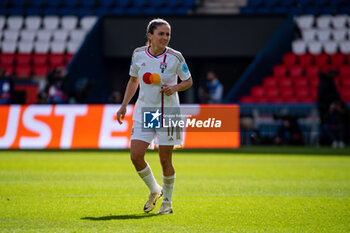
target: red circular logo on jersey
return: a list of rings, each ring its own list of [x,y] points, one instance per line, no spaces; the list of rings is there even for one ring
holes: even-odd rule
[[[143,81],[147,84],[152,84],[156,85],[160,84],[161,80],[160,75],[156,73],[151,74],[150,72],[146,72],[143,76]]]

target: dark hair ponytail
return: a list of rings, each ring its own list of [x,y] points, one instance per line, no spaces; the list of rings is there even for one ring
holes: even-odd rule
[[[149,33],[153,34],[155,29],[157,29],[158,26],[165,25],[169,26],[170,29],[170,25],[166,20],[159,18],[155,19],[154,19],[150,21],[147,27],[146,34],[146,38],[148,38],[148,32]],[[148,39],[146,45],[150,45],[151,43],[152,42]]]

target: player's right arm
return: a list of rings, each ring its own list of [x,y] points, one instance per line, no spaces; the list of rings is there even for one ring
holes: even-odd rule
[[[122,120],[123,120],[126,113],[126,108],[132,98],[135,94],[139,84],[139,78],[131,76],[128,82],[124,96],[124,98],[120,108],[117,113],[117,119],[120,125],[121,123],[122,125]]]

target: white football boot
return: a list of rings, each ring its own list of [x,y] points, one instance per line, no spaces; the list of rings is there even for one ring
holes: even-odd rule
[[[173,213],[173,211],[171,203],[162,202],[161,206],[158,212],[155,213],[158,215],[162,215],[169,214]]]
[[[150,193],[149,198],[145,205],[144,206],[144,212],[148,213],[152,211],[155,208],[157,200],[161,198],[163,194],[162,190],[161,188],[160,192],[156,193]]]

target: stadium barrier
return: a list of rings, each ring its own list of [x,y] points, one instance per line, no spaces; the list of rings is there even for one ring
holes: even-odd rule
[[[129,148],[132,128],[132,117],[134,106],[129,104],[123,124],[118,124],[116,117],[116,112],[119,107],[118,105],[1,105],[0,110],[0,149],[122,149]],[[203,119],[207,119],[209,113],[218,120],[225,122],[230,122],[229,128],[214,130],[201,129],[184,131],[184,148],[238,148],[240,144],[239,119],[239,105],[191,105],[190,107],[198,110],[192,118]]]

